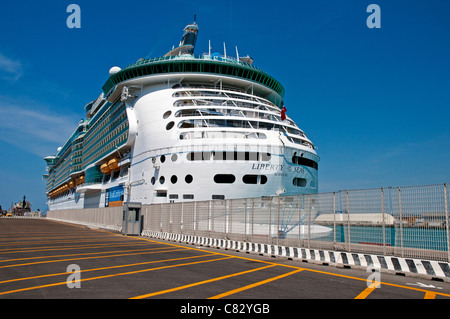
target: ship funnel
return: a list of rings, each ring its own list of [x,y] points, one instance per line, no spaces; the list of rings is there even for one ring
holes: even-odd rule
[[[173,49],[164,55],[165,57],[170,56],[172,56],[184,54],[193,54],[194,52],[196,42],[199,28],[196,22],[196,15],[194,15],[194,22],[190,24],[187,25],[184,29],[184,33],[181,41],[180,42],[178,47]]]

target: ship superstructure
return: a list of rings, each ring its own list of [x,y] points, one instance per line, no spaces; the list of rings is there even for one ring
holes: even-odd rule
[[[249,57],[235,57],[209,52],[197,57],[194,53],[199,28],[195,22],[185,27],[181,44],[160,58],[142,59],[124,68],[113,67],[99,97],[85,106],[86,118],[80,122],[71,136],[55,155],[46,157],[47,167],[47,194],[49,209],[86,208],[123,205],[123,201],[140,202],[144,204],[204,200],[316,193],[318,189],[318,157],[313,144],[283,109],[284,88],[276,79],[253,65],[253,59]]]

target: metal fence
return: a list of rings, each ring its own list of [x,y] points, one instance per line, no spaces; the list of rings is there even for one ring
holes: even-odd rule
[[[164,204],[144,205],[144,230],[236,240],[317,249],[323,249],[365,253],[371,253],[404,257],[450,261],[449,242],[449,192],[447,184],[406,187],[394,187],[360,190],[346,190],[337,192],[305,195],[205,201]]]

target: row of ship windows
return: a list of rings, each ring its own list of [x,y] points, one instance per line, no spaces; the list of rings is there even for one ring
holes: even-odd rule
[[[85,145],[89,144],[90,140],[90,136],[94,136],[91,138],[94,138],[99,135],[100,132],[109,124],[113,122],[120,112],[125,112],[125,104],[121,102],[114,104],[99,117],[94,123],[90,123],[90,127],[87,132],[85,138]],[[93,120],[90,121],[93,122]]]
[[[234,87],[232,92],[226,92],[222,90],[218,91],[216,87],[216,90],[200,91],[201,90],[182,91],[178,91],[173,93],[172,97],[216,97],[224,97],[230,99],[236,99],[250,101],[254,104],[256,103],[262,106],[265,106],[274,110],[277,110],[277,107],[269,101],[253,95],[243,94],[236,92]],[[198,100],[204,100],[203,98]]]
[[[202,128],[217,127],[240,128],[256,129],[267,130],[272,130],[298,135],[302,137],[306,137],[300,130],[287,127],[283,125],[269,122],[258,121],[248,120],[226,119],[193,119],[183,120],[178,123],[178,128],[184,129],[189,128]],[[166,125],[166,130],[171,130],[174,126],[174,122],[172,121]]]
[[[128,121],[126,121],[126,114],[124,110],[121,115],[111,122],[105,127],[101,131],[95,130],[96,132],[93,138],[87,137],[84,145],[84,151],[89,149],[97,143],[105,143],[105,139],[106,141],[116,134],[126,126],[128,126]]]
[[[263,152],[252,152],[246,151],[242,152],[236,151],[208,151],[204,152],[190,152],[186,154],[186,159],[189,161],[207,161],[211,160],[228,161],[262,161],[266,162],[271,160],[272,156],[271,153]],[[318,164],[316,161],[306,158],[304,158],[302,152],[299,157],[295,151],[292,158],[292,164],[301,165],[313,168],[317,170],[318,168]],[[172,162],[176,162],[178,159],[178,154],[173,153],[171,157]],[[160,155],[160,162],[163,163],[166,161],[166,155]],[[153,162],[156,162],[156,158],[153,158]]]
[[[259,184],[263,185],[267,183],[268,179],[266,175],[256,175],[250,174],[242,176],[242,182],[245,184],[252,184],[254,185]],[[236,179],[235,175],[231,174],[216,174],[213,179],[215,183],[220,184],[231,184],[235,183]],[[307,187],[307,180],[304,178],[295,177],[292,182],[293,186],[300,187]],[[185,182],[190,185],[193,181],[193,178],[190,174],[185,176]],[[178,177],[176,175],[171,175],[170,182],[175,185],[178,181]],[[158,180],[161,185],[165,184],[166,179],[164,176],[160,176]],[[151,182],[152,186],[156,184],[156,177],[152,177]],[[310,186],[315,189],[315,183],[311,180]]]
[[[167,191],[157,191],[156,196],[157,197],[167,197]],[[214,195],[213,193],[212,198],[214,200],[223,200],[225,199],[225,195]],[[194,194],[183,194],[182,198],[185,199],[189,199],[193,200],[194,198]],[[169,199],[172,200],[179,199],[179,195],[177,194],[169,194]]]
[[[92,151],[87,154],[83,155],[83,166],[87,166],[92,162],[99,158],[116,147],[126,142],[128,138],[128,130],[125,130],[124,132],[115,139],[109,142],[110,143],[102,147],[99,147],[101,146],[95,148],[95,152]]]
[[[258,132],[233,131],[232,131],[193,131],[189,132],[184,132],[180,134],[179,138],[180,140],[199,139],[214,138],[229,139],[229,138],[233,139],[237,138],[250,139],[267,139],[266,134]]]
[[[175,117],[191,117],[195,116],[199,117],[208,116],[230,116],[261,119],[277,122],[282,122],[281,117],[278,115],[271,114],[266,112],[260,112],[244,110],[236,109],[215,108],[211,108],[205,109],[195,108],[197,109],[187,109],[181,110],[175,113]],[[287,119],[286,120],[287,124],[294,126],[296,126],[295,123]],[[300,133],[297,129],[295,132],[299,132]],[[294,129],[291,130],[294,132]]]
[[[280,109],[276,107],[258,103],[252,103],[244,102],[237,100],[231,100],[209,99],[185,99],[183,100],[178,100],[173,103],[173,107],[189,107],[193,106],[198,107],[211,107],[218,106],[222,107],[243,108],[257,110],[279,113]]]

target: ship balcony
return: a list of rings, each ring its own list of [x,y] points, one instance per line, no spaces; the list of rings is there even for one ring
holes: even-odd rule
[[[100,183],[96,183],[98,184],[90,184],[88,185],[84,184],[78,187],[77,186],[76,192],[79,193],[87,193],[100,192],[102,189],[102,184]]]

